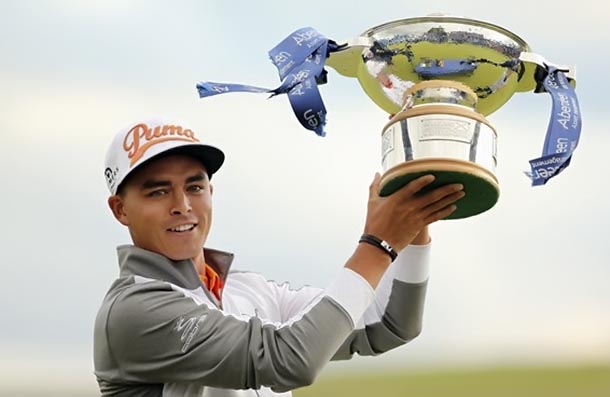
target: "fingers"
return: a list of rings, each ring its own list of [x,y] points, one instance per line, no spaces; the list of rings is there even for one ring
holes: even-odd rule
[[[437,189],[427,194],[433,198],[441,196],[441,198],[433,202],[423,209],[424,223],[428,225],[441,219],[445,218],[455,211],[457,207],[454,203],[465,196],[465,192],[462,190],[463,186],[459,184],[453,184]]]
[[[413,196],[418,192],[428,185],[432,183],[435,179],[434,175],[425,175],[411,181],[394,193],[393,193],[397,198],[401,200]]]
[[[458,207],[456,205],[452,204],[438,211],[434,212],[426,217],[424,220],[425,225],[428,225],[437,221],[445,218],[455,211]]]
[[[445,196],[441,199],[434,202],[423,209],[425,218],[429,215],[445,208],[451,205],[466,195],[462,190],[455,192]]]
[[[426,225],[447,217],[458,208],[453,204],[465,196],[464,188],[462,184],[452,184],[439,187],[424,194],[415,196],[415,194],[434,180],[434,178],[421,177],[411,182],[409,188],[404,190],[409,192],[410,196],[404,199],[409,202],[409,213],[422,221]]]
[[[451,184],[439,187],[417,198],[422,206],[422,207],[426,207],[434,203],[444,199],[446,197],[455,193],[463,191],[463,185],[458,183],[456,184]]]

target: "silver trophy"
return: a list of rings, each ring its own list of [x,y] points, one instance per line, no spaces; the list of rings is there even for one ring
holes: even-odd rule
[[[357,78],[367,95],[380,107],[392,116],[381,132],[383,173],[380,191],[381,196],[390,195],[410,181],[422,175],[432,173],[437,177],[431,188],[449,183],[462,183],[467,193],[449,219],[466,218],[483,212],[494,206],[499,196],[499,186],[495,171],[497,160],[497,131],[486,117],[507,102],[515,92],[543,91],[540,75],[550,64],[564,71],[571,85],[575,84],[573,67],[553,65],[533,52],[524,40],[508,30],[486,22],[460,17],[433,15],[394,21],[369,29],[356,38],[347,42],[341,50],[331,54],[326,64],[344,76]]]

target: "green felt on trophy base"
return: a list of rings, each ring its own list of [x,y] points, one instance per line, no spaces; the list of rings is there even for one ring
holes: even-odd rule
[[[431,174],[435,176],[434,182],[422,189],[421,193],[424,193],[444,185],[456,183],[461,183],[464,187],[465,196],[456,202],[457,208],[453,213],[444,219],[460,219],[465,218],[479,214],[493,207],[499,199],[499,191],[496,185],[486,179],[467,172],[449,171],[430,170],[410,173],[397,176],[385,182],[380,189],[380,196],[387,196],[393,193],[411,181],[421,176]]]

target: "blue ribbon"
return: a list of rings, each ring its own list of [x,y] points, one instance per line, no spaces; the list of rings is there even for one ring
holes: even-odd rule
[[[574,151],[578,144],[582,125],[581,112],[576,94],[564,73],[554,67],[548,67],[548,73],[543,82],[545,88],[552,98],[552,112],[544,144],[542,156],[536,159],[530,160],[531,172],[526,174],[532,179],[532,186],[544,185],[549,180],[569,166]]]
[[[270,89],[239,84],[229,84],[209,82],[201,82],[196,85],[201,98],[232,92],[270,93],[271,97],[282,94],[287,94],[292,108],[301,125],[321,136],[325,136],[324,127],[326,123],[326,116],[327,112],[318,89],[318,84],[325,81],[326,73],[324,66],[328,53],[337,50],[338,46],[312,28],[308,27],[296,30],[268,52],[271,60],[278,70],[279,76],[282,83],[277,89]]]

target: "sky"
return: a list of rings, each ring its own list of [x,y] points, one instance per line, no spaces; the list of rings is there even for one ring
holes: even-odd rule
[[[232,94],[199,100],[194,84],[202,80],[243,83],[269,87],[280,85],[266,52],[298,27],[311,26],[337,42],[350,39],[369,28],[389,21],[439,12],[482,20],[502,26],[525,38],[534,52],[557,64],[575,64],[583,122],[582,135],[570,168],[543,187],[532,188],[523,173],[529,160],[540,154],[551,107],[550,95],[519,93],[488,119],[499,133],[497,174],[501,188],[500,201],[491,211],[468,219],[440,222],[431,226],[434,251],[422,334],[409,345],[375,359],[360,358],[328,367],[347,371],[370,367],[412,370],[439,365],[481,365],[512,363],[610,362],[610,301],[609,188],[603,160],[610,141],[606,125],[608,81],[602,73],[610,58],[606,43],[610,40],[610,8],[606,3],[583,0],[566,7],[547,0],[503,3],[439,1],[376,1],[374,7],[356,7],[354,2],[150,1],[29,0],[0,2],[0,165],[2,217],[0,263],[3,284],[0,293],[0,394],[21,387],[56,389],[71,387],[95,393],[92,359],[92,327],[97,308],[118,271],[115,246],[129,242],[128,232],[111,217],[103,174],[105,149],[118,130],[139,118],[160,114],[188,122],[202,139],[223,149],[227,162],[214,178],[214,223],[207,245],[236,253],[235,268],[260,272],[270,279],[324,287],[352,253],[364,223],[368,187],[376,171],[380,171],[380,132],[388,116],[367,98],[357,82],[329,70],[329,83],[320,89],[328,112],[327,137],[321,138],[299,126],[285,96],[267,99],[265,95]]]

